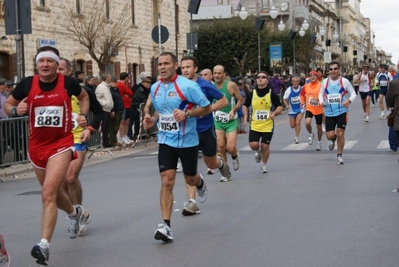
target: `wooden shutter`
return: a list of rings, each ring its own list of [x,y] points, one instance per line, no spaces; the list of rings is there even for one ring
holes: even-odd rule
[[[92,60],[88,60],[87,62],[86,60],[86,75],[93,75],[92,64]]]

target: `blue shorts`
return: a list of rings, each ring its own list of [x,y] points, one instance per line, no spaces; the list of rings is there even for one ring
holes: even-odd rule
[[[87,151],[88,149],[88,144],[90,143],[86,142],[82,142],[84,143],[76,143],[74,144],[76,151]]]

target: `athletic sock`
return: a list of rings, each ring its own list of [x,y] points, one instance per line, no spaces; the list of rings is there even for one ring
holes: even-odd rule
[[[170,220],[164,220],[165,224],[167,224],[170,228],[171,226],[170,227],[170,223],[171,225]]]

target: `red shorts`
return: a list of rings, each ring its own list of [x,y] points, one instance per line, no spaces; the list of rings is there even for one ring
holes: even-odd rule
[[[48,160],[55,156],[60,154],[68,150],[72,150],[73,154],[72,155],[71,160],[77,159],[77,155],[76,150],[74,146],[69,147],[67,146],[66,146],[58,148],[54,147],[50,147],[33,150],[29,149],[29,151],[28,155],[32,164],[36,167],[42,169],[46,169],[46,167]]]

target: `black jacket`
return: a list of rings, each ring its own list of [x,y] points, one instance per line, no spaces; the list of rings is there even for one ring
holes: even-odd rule
[[[146,89],[141,83],[138,86],[138,88],[134,94],[131,103],[131,107],[136,108],[136,109],[139,108],[140,104],[146,102],[150,91],[150,89]]]

